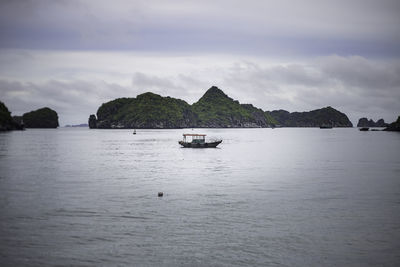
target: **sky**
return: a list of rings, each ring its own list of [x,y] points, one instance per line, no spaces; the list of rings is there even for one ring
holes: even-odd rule
[[[376,119],[383,118],[388,122],[394,121],[400,113],[400,0],[339,0],[331,1],[309,0],[287,1],[254,0],[238,1],[234,0],[170,1],[160,0],[130,1],[22,0],[0,0],[0,101],[5,103],[14,116],[46,106],[58,111],[60,125],[86,123],[90,114],[95,114],[101,104],[120,97],[135,97],[139,94],[151,91],[158,94],[182,99],[192,105],[212,86],[217,86],[227,94],[241,103],[250,103],[264,110],[284,109],[290,111],[306,111],[331,106],[345,113],[355,125],[360,117]]]

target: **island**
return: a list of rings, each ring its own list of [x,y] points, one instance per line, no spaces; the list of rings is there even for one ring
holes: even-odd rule
[[[183,100],[170,97],[165,97],[149,92],[139,95],[135,98],[119,98],[102,104],[97,111],[97,116],[94,114],[90,115],[88,122],[89,128],[108,129],[121,129],[148,128],[152,129],[163,128],[169,129],[176,128],[258,128],[282,126],[285,127],[318,127],[325,124],[331,125],[334,127],[352,127],[353,125],[345,114],[331,107],[324,108],[307,112],[295,112],[291,113],[285,110],[269,111],[265,111],[250,104],[242,104],[226,95],[222,90],[215,86],[211,86],[199,100],[191,105]]]
[[[87,123],[82,123],[80,124],[76,124],[72,125],[68,124],[63,127],[70,128],[79,128],[86,127],[87,129],[88,125]]]
[[[323,126],[340,127],[353,127],[352,122],[348,119],[347,115],[329,106],[324,108],[314,110],[306,112],[293,112],[291,113],[285,110],[276,110],[269,112],[270,115],[276,120],[277,120],[282,127],[319,127]]]
[[[23,130],[23,125],[19,124],[18,122],[14,121],[13,117],[11,116],[11,112],[9,111],[7,107],[4,103],[0,101],[0,131],[20,130]]]
[[[267,127],[272,125],[277,122],[272,117],[267,115],[260,109],[256,108],[250,104],[242,104],[226,95],[224,92],[215,86],[209,88],[206,92],[198,101],[191,106],[196,118],[195,127],[206,128],[246,128]]]
[[[389,125],[382,119],[380,119],[375,122],[371,119],[368,120],[368,119],[364,117],[365,118],[360,118],[358,122],[357,127],[386,127]]]
[[[395,131],[399,132],[400,130],[400,116],[398,116],[397,120],[394,122],[388,125],[387,128],[384,129],[384,131]]]
[[[26,128],[57,128],[59,125],[57,112],[47,107],[46,107],[33,111],[23,114],[22,119],[23,122]]]

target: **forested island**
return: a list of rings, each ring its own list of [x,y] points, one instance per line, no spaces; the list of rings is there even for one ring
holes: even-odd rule
[[[26,113],[23,114],[22,119],[23,123],[26,128],[57,128],[59,125],[57,112],[47,107],[45,107],[40,109]]]
[[[0,101],[0,131],[21,130],[25,128],[57,128],[59,125],[58,120],[58,116],[57,112],[47,107],[26,113],[21,116],[11,116],[11,113],[3,102]]]
[[[291,113],[285,110],[277,110],[269,112],[269,113],[281,126],[286,127],[318,127],[322,126],[343,127],[351,127],[353,126],[349,119],[348,119],[347,115],[329,106],[324,108],[323,108],[306,112],[293,112]]]
[[[353,127],[347,115],[329,106],[327,107],[306,112],[289,112],[285,110],[264,111],[250,104],[241,104],[227,95],[217,87],[213,86],[195,103],[191,105],[183,100],[170,97],[165,97],[149,92],[139,95],[135,98],[119,98],[103,104],[97,109],[97,115],[90,115],[88,124],[74,125],[66,125],[72,127],[85,127],[103,129],[144,129],[205,128],[254,128],[277,127],[318,127],[322,126],[337,127]],[[57,112],[47,107],[26,113],[21,116],[12,116],[6,105],[0,101],[0,131],[19,130],[26,128],[57,128],[59,125]],[[361,118],[358,123],[357,127],[384,127],[388,131],[400,131],[400,117],[394,122],[388,125],[382,118],[375,122],[371,119]]]
[[[213,86],[194,104],[190,105],[183,100],[169,97],[164,97],[150,92],[139,95],[135,98],[119,98],[101,105],[97,112],[97,117],[93,113],[89,118],[89,128],[110,129],[119,128],[123,129],[144,128],[239,128],[274,127],[278,126],[287,127],[318,127],[322,125],[327,125],[335,127],[352,127],[353,125],[345,114],[331,107],[328,107],[307,112],[295,112],[291,113],[285,110],[269,111],[265,111],[250,104],[240,104],[237,100],[233,100],[217,87]]]

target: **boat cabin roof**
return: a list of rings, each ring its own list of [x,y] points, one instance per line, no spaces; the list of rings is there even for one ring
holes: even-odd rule
[[[183,134],[184,137],[189,136],[202,136],[203,137],[207,135],[205,134]]]

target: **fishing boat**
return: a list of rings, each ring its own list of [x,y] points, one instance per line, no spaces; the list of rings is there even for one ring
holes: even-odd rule
[[[363,127],[358,130],[362,131],[369,131],[369,127]]]
[[[332,129],[334,125],[334,124],[332,121],[330,125],[328,124],[324,124],[320,125],[320,129]]]
[[[223,140],[219,140],[211,142],[206,142],[205,137],[207,136],[204,134],[183,134],[183,140],[178,142],[180,145],[186,148],[214,148],[218,146],[222,141]]]

